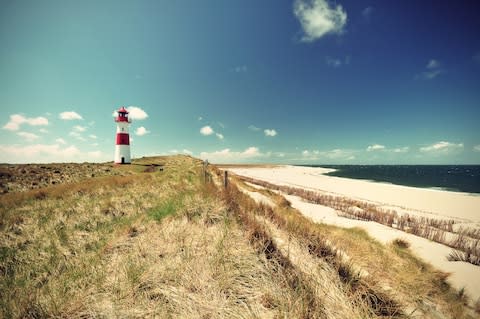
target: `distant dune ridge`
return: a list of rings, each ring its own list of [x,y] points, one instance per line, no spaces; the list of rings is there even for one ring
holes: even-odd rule
[[[112,168],[110,164],[71,163],[70,163],[65,164],[20,164],[16,165],[4,164],[0,164],[0,194],[37,189],[58,184],[76,182],[86,178],[103,176],[118,175],[123,173]]]
[[[147,157],[133,160],[131,165],[92,164],[10,165],[0,167],[0,180],[5,191],[0,197],[0,318],[39,318],[50,317],[73,318],[107,317],[176,318],[381,318],[478,318],[480,306],[469,286],[461,290],[455,284],[456,277],[416,257],[417,242],[406,233],[378,223],[338,216],[335,209],[311,203],[296,196],[282,194],[273,183],[270,188],[253,184],[232,173],[248,175],[255,171],[277,174],[292,169],[267,166],[260,168],[227,168],[231,173],[226,187],[223,179],[225,167],[206,166],[202,161],[189,156]],[[349,201],[331,195],[331,204],[340,207]],[[292,174],[309,182],[308,175]],[[308,195],[300,183],[294,187]],[[377,240],[380,230],[385,232],[383,240]],[[373,226],[364,231],[362,222]],[[479,267],[468,263],[459,262],[455,264]],[[445,228],[451,224],[430,224]],[[426,216],[436,216],[422,212]]]

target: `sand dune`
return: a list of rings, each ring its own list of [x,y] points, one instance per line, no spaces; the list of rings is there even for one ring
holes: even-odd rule
[[[480,196],[471,194],[430,189],[425,189],[328,176],[324,175],[329,169],[288,166],[269,168],[235,168],[229,169],[236,174],[266,181],[275,184],[299,187],[375,203],[382,207],[393,209],[399,213],[405,213],[442,219],[453,219],[465,226],[480,228]],[[383,243],[387,243],[397,238],[402,238],[410,242],[412,251],[425,260],[440,270],[450,273],[449,281],[457,289],[464,287],[473,300],[480,298],[480,267],[464,262],[449,262],[446,257],[452,249],[447,246],[370,221],[354,220],[338,216],[334,209],[316,204],[307,203],[297,196],[286,196],[292,205],[314,221],[348,228],[353,227],[360,227],[368,231],[370,235]]]
[[[423,213],[445,219],[457,219],[480,224],[480,199],[479,195],[433,189],[426,189],[382,183],[328,176],[322,175],[331,169],[289,166],[283,166],[272,168],[244,168],[230,169],[237,174],[267,181],[275,184],[301,187],[373,202],[409,212]]]

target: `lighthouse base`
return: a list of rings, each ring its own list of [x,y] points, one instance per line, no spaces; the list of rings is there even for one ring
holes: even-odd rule
[[[130,146],[128,145],[116,145],[115,151],[114,162],[116,164],[129,164],[131,163],[130,152]]]

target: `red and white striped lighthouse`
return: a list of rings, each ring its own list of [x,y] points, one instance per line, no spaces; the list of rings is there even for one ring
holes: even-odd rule
[[[129,141],[130,143],[129,132],[128,128],[131,122],[128,118],[128,112],[123,106],[117,111],[117,115],[114,121],[117,123],[116,138],[115,154],[114,161],[115,164],[131,164],[130,152],[130,148]]]

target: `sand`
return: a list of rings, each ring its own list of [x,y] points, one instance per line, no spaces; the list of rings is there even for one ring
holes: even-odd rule
[[[260,204],[264,204],[269,206],[271,207],[275,207],[275,205],[271,199],[264,195],[257,192],[253,192],[245,189],[244,188],[240,188],[240,191],[248,195],[253,199],[254,199],[256,203]]]
[[[430,217],[438,216],[438,218],[447,219],[463,220],[467,222],[475,223],[480,226],[480,195],[439,190],[410,187],[390,184],[328,176],[322,175],[331,169],[288,166],[280,166],[273,168],[245,168],[229,169],[234,173],[270,182],[279,185],[286,185],[316,190],[336,195],[340,195],[356,199],[369,201],[398,209],[431,215]]]
[[[465,226],[480,228],[480,199],[478,195],[432,189],[426,189],[402,186],[361,180],[356,180],[322,175],[331,170],[323,168],[297,167],[290,166],[281,166],[270,168],[230,168],[229,170],[236,174],[266,181],[274,184],[298,187],[374,203],[383,207],[393,209],[400,213],[405,213],[441,219],[453,219]],[[410,249],[418,256],[440,270],[450,273],[449,281],[455,289],[464,288],[474,303],[480,296],[480,267],[464,262],[451,262],[445,258],[451,251],[450,247],[370,221],[360,221],[338,216],[334,209],[320,205],[307,203],[301,198],[294,196],[286,196],[295,208],[314,221],[348,228],[355,227],[360,227],[364,229],[373,237],[383,243],[387,243],[397,238],[405,239],[411,244]],[[257,201],[266,201],[257,197]]]

